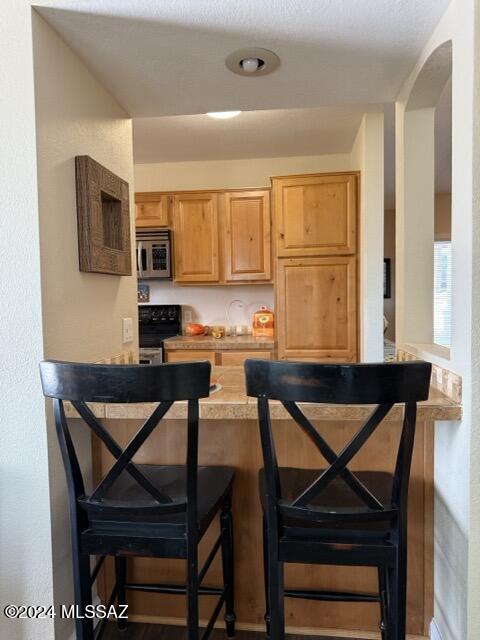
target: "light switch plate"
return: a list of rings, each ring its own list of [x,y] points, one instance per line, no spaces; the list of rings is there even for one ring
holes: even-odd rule
[[[133,320],[130,316],[129,318],[123,318],[122,323],[123,340],[123,344],[129,343],[133,341]]]

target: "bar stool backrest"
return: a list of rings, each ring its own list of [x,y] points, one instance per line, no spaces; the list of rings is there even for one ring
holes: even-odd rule
[[[258,360],[248,359],[245,364],[247,395],[257,398],[260,431],[265,471],[267,505],[271,517],[281,516],[344,524],[350,521],[377,521],[398,519],[399,512],[405,513],[416,422],[417,402],[428,399],[432,364],[423,361],[371,364],[325,364]],[[280,401],[294,421],[309,437],[329,465],[318,477],[295,498],[287,500],[282,496],[275,445],[270,416],[269,400]],[[391,409],[397,403],[405,404],[404,417],[395,465],[390,504],[385,504],[367,488],[347,466],[375,431]],[[375,405],[367,421],[339,454],[334,451],[296,403],[314,403],[352,405]],[[339,475],[363,503],[365,507],[343,508],[340,504],[337,509],[318,506],[319,496]]]
[[[196,519],[199,399],[209,395],[211,365],[208,361],[154,365],[102,365],[53,361],[45,361],[39,364],[44,395],[53,399],[56,428],[67,479],[70,506],[81,519],[78,509],[79,502],[91,512],[108,512],[119,518],[138,515],[157,515],[187,511],[192,526]],[[137,452],[167,413],[174,401],[188,401],[187,422],[188,427],[186,461],[187,487],[186,500],[176,501],[163,488],[153,485],[132,460]],[[65,413],[64,401],[70,402],[84,422],[103,442],[116,461],[89,496],[85,496],[85,484]],[[122,449],[105,427],[96,417],[87,403],[159,403],[126,447]],[[128,473],[153,499],[147,504],[119,503],[107,498],[108,491],[123,472]]]

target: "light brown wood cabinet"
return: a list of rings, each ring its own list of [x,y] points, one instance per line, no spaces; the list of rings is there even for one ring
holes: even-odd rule
[[[357,186],[357,173],[338,173],[272,178],[276,231],[276,256],[282,257],[356,254]]]
[[[135,197],[136,205],[136,228],[173,227],[174,277],[176,282],[187,284],[204,283],[217,284],[258,283],[271,282],[272,276],[270,189],[246,189],[237,191],[160,193],[137,193]]]
[[[213,365],[222,366],[242,366],[247,358],[268,359],[272,359],[273,355],[273,351],[263,350],[210,350],[174,349],[176,350],[167,349],[165,352],[167,362],[179,362],[197,360],[209,360]]]
[[[224,270],[224,282],[247,281],[271,281],[271,251],[270,196],[269,190],[259,190],[257,191],[244,191],[226,192],[223,196],[222,218],[223,226]]]
[[[191,361],[206,360],[210,361],[212,365],[215,365],[215,351],[209,350],[199,350],[186,349],[182,350],[165,350],[166,358],[166,362],[178,362]]]
[[[243,366],[246,359],[250,358],[261,359],[265,359],[269,360],[272,359],[273,355],[272,351],[261,350],[243,351],[232,350],[230,351],[223,351],[220,355],[220,364],[224,366]]]
[[[168,227],[170,224],[170,203],[171,199],[167,194],[155,193],[135,193],[136,217],[136,228],[149,228]]]
[[[357,357],[357,295],[356,258],[351,256],[337,256],[333,257],[279,258],[277,266],[277,285],[276,298],[278,351],[280,359],[300,359],[322,361],[345,362],[355,361]]]
[[[220,278],[218,205],[218,193],[197,192],[193,193],[175,194],[173,198],[173,218],[174,240],[175,270],[175,282],[219,282]]]

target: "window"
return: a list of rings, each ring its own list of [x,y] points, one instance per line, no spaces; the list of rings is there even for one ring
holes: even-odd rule
[[[452,298],[451,286],[452,280],[452,245],[451,241],[436,241],[434,244],[434,343],[449,348],[451,344]]]

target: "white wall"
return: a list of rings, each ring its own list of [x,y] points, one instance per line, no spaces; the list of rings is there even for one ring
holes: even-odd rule
[[[468,593],[469,610],[468,623],[469,640],[478,637],[480,628],[480,609],[478,605],[480,590],[480,553],[478,543],[480,539],[480,463],[480,431],[478,427],[480,423],[480,275],[478,267],[480,256],[480,9],[478,2],[470,7],[469,17],[474,30],[473,53],[473,100],[472,127],[469,138],[464,132],[464,143],[470,141],[473,147],[472,152],[473,167],[472,172],[472,192],[471,199],[472,221],[472,349],[471,363],[472,369],[472,423],[470,447],[470,503],[469,526],[470,543],[469,562]],[[469,49],[472,45],[470,38],[466,45]]]
[[[397,193],[402,189],[402,201],[397,203],[396,231],[397,253],[397,340],[399,344],[414,343],[433,343],[433,249],[434,227],[434,127],[435,111],[434,107],[408,111],[397,102],[397,110],[403,109],[397,132]],[[409,185],[401,189],[400,185]]]
[[[405,109],[412,89],[425,61],[438,46],[451,39],[453,43],[452,121],[453,155],[452,206],[453,279],[453,326],[450,360],[433,359],[463,376],[463,419],[461,423],[437,423],[435,433],[435,619],[443,640],[475,640],[479,637],[480,613],[478,608],[480,555],[477,551],[480,515],[478,497],[480,485],[478,457],[469,465],[471,436],[479,451],[478,438],[480,382],[477,371],[480,351],[480,330],[478,264],[480,249],[478,238],[478,181],[473,189],[473,152],[478,153],[478,130],[473,129],[473,117],[480,105],[474,103],[474,24],[478,17],[478,9],[473,0],[454,0],[438,25],[399,95],[396,107],[397,123],[397,202],[397,335],[400,323],[405,323],[403,307],[421,274],[405,268],[409,247],[408,237],[423,234],[423,225],[430,227],[430,247],[433,234],[433,217],[429,215],[432,207],[428,204],[428,219],[409,219],[412,192],[409,193],[408,167],[404,167],[404,154],[406,118]],[[428,123],[428,129],[422,140],[424,146],[430,143],[431,129]],[[427,157],[428,170],[432,160]]]
[[[360,254],[359,258],[360,282],[360,351],[362,361],[373,362],[383,360],[383,260],[384,190],[384,113],[368,113],[364,115],[352,149],[352,168],[360,171]]]
[[[38,14],[33,13],[33,28],[39,205],[44,341],[44,356],[50,358],[79,361],[97,361],[138,347],[136,329],[134,343],[122,344],[122,317],[132,317],[137,328],[136,280],[133,251],[132,256],[132,277],[80,273],[78,266],[75,167],[75,155],[88,155],[133,185],[132,126],[129,117],[65,43]],[[69,524],[64,471],[60,457],[53,422],[49,419],[49,454],[55,602],[68,604],[73,601]],[[75,434],[80,451],[84,473],[88,476],[91,469],[91,442],[89,430],[83,425],[77,425],[79,431]],[[56,619],[56,638],[66,638],[71,634],[72,621]],[[132,217],[132,243],[135,236]],[[131,196],[133,212],[133,186]]]
[[[204,286],[182,286],[174,285],[168,281],[143,281],[150,286],[150,304],[180,304],[185,306],[187,313],[191,312],[193,322],[198,322],[209,325],[251,325],[252,313],[264,305],[273,311],[274,307],[274,298],[273,285]],[[188,317],[184,317],[184,322],[188,321]]]
[[[0,74],[3,98],[0,102],[0,191],[0,261],[1,265],[0,292],[0,351],[2,355],[0,374],[2,429],[2,444],[0,448],[0,607],[0,637],[10,640],[48,640],[54,637],[52,619],[10,621],[2,614],[5,604],[35,603],[50,604],[53,600],[52,555],[45,406],[39,383],[38,364],[43,354],[40,267],[40,247],[38,221],[31,18],[30,2],[19,0],[4,0],[2,4]]]
[[[135,164],[135,188],[137,192],[147,191],[205,189],[242,188],[265,186],[271,186],[270,180],[271,176],[334,171],[347,171],[351,169],[351,161],[350,154],[338,154],[334,155],[264,158],[216,161],[177,162],[171,163],[141,164]]]
[[[135,251],[132,251],[132,277],[79,272],[78,261],[77,221],[75,178],[75,155],[88,155],[132,185],[130,189],[131,212],[134,206],[132,132],[132,120],[42,17],[34,12],[33,20],[40,226],[45,355],[50,358],[95,361],[137,348],[137,331],[133,344],[122,345],[122,318],[131,316],[137,328],[136,281]],[[131,241],[134,242],[134,221],[131,217]]]

